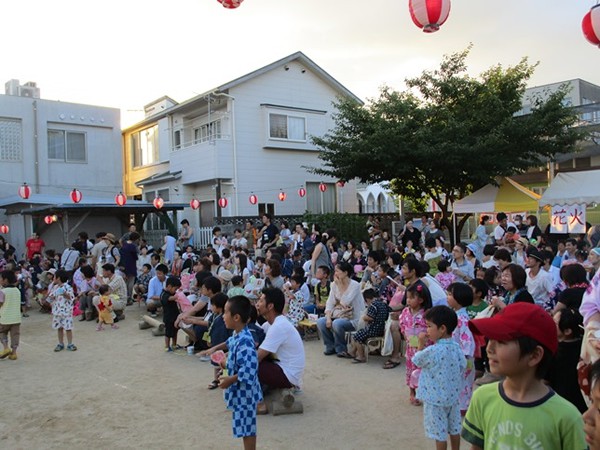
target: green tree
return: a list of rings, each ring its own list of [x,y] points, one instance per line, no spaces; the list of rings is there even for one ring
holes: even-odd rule
[[[515,116],[522,107],[522,97],[535,68],[525,58],[513,67],[493,66],[476,78],[468,76],[466,62],[470,48],[445,57],[437,70],[423,72],[419,77],[406,80],[407,90],[401,92],[384,87],[377,98],[364,105],[344,97],[335,103],[337,110],[334,130],[322,137],[314,137],[313,141],[321,150],[322,167],[310,169],[315,173],[343,179],[358,179],[368,183],[389,181],[394,193],[412,199],[429,196],[440,206],[443,221],[448,224],[449,211],[453,202],[489,183],[496,183],[497,176],[510,176],[544,164],[556,154],[574,152],[577,142],[584,137],[582,132],[574,127],[578,116],[563,104],[567,88],[533,99],[532,112],[526,115]]]

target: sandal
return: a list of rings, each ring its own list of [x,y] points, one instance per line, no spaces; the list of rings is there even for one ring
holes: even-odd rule
[[[213,380],[208,386],[207,388],[210,390],[213,390],[219,387],[219,381],[217,380]]]
[[[353,364],[366,363],[366,359],[362,360],[357,358],[353,358],[352,364],[353,362]]]
[[[269,413],[268,408],[266,404],[264,403],[257,405],[257,415],[265,415]]]
[[[344,351],[345,352],[337,353],[337,357],[341,358],[345,358],[354,359],[355,356],[354,356],[349,353]]]
[[[392,369],[400,365],[402,363],[400,362],[396,362],[388,359],[384,364],[383,367],[383,369]]]
[[[67,350],[72,351],[76,351],[77,349],[77,347],[73,344],[68,344],[67,346]]]
[[[59,344],[55,347],[54,351],[57,352],[59,352],[65,349],[64,344]]]

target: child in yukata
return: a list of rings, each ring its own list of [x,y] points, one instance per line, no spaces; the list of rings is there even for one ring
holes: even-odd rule
[[[223,317],[226,327],[235,333],[227,341],[228,355],[227,360],[221,363],[223,368],[227,370],[227,375],[221,376],[219,387],[226,390],[224,397],[228,409],[233,411],[232,425],[234,438],[243,438],[244,450],[256,449],[257,430],[256,425],[257,404],[262,401],[262,392],[258,378],[258,358],[253,337],[247,326],[253,306],[248,298],[244,296],[235,296],[228,300],[225,306]]]

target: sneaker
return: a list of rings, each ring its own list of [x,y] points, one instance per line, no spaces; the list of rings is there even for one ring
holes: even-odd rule
[[[57,345],[54,350],[55,352],[59,352],[63,350],[64,350],[65,347],[64,344],[57,344]]]
[[[202,356],[201,355],[198,359],[203,362],[207,362],[211,360],[210,356],[206,355]]]
[[[77,347],[73,344],[68,344],[67,346],[67,350],[72,351],[76,351],[77,349]]]
[[[111,327],[111,329],[118,329],[119,327],[118,325],[114,324],[112,324]]]
[[[155,312],[153,312],[149,315],[154,318],[158,317],[157,316],[157,313]]]
[[[173,351],[172,347],[168,346],[170,347],[165,347],[165,352],[173,352]]]
[[[22,317],[27,318],[29,317],[29,314],[25,313],[24,314],[23,312]]]
[[[9,360],[17,360],[18,358],[16,353],[11,353],[8,357]]]
[[[3,350],[0,354],[0,359],[4,359],[9,356],[12,352],[12,350],[10,349],[5,349],[7,350]]]
[[[96,329],[96,331],[103,331],[104,329],[104,327],[100,325],[98,325]]]

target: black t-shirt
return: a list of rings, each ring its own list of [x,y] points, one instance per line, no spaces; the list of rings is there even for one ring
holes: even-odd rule
[[[526,290],[524,289],[517,293],[512,302],[513,303],[524,302],[531,303],[535,303],[533,298],[530,293]]]
[[[170,323],[174,323],[177,318],[179,314],[179,310],[178,305],[176,301],[167,301],[172,295],[167,291],[163,289],[160,299],[163,310],[163,322],[166,324]]]
[[[578,287],[580,288],[568,288],[562,291],[558,296],[558,302],[563,303],[568,309],[578,310],[581,305],[582,298],[587,288]]]
[[[262,243],[263,247],[264,245],[272,242],[277,234],[278,234],[278,230],[276,226],[272,224],[270,224],[264,231],[262,237]]]

